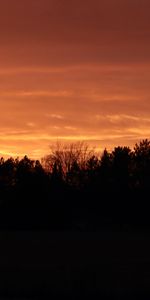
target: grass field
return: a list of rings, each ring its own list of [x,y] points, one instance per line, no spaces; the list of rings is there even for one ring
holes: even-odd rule
[[[50,232],[4,231],[0,233],[0,291],[1,297],[32,297],[43,296],[41,297],[58,296],[73,297],[76,299],[84,296],[92,298],[92,297],[104,299],[136,299],[144,296],[144,299],[149,299],[150,293],[150,235],[147,233],[120,233],[107,231],[98,233],[72,232]]]

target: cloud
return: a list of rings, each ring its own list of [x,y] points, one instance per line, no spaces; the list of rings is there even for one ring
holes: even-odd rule
[[[59,139],[70,141],[83,139],[101,148],[107,146],[111,147],[120,143],[126,143],[130,145],[142,137],[149,136],[150,104],[150,25],[149,18],[150,4],[149,0],[88,0],[84,1],[74,0],[1,0],[0,21],[0,106],[1,110],[0,127],[0,135],[1,153],[16,153],[42,156],[48,149],[49,142]]]
[[[61,115],[59,114],[46,114],[47,117],[50,117],[54,119],[58,119],[61,120],[65,118]]]

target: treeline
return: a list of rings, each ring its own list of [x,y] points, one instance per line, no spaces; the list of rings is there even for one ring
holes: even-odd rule
[[[50,154],[45,157],[40,161],[31,160],[26,156],[22,159],[18,159],[10,158],[5,160],[1,157],[0,162],[0,228],[16,228],[24,229],[39,228],[57,230],[70,229],[89,230],[98,229],[105,226],[127,227],[140,226],[150,226],[149,197],[150,199],[150,141],[146,139],[135,145],[133,151],[128,147],[116,147],[110,152],[105,149],[102,155],[98,154],[92,149],[92,150],[83,142],[67,145],[56,144],[51,150]]]

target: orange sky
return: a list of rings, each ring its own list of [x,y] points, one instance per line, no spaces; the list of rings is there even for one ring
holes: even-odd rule
[[[0,120],[0,155],[8,155],[21,156],[26,154],[32,157],[40,157],[49,152],[49,144],[58,139],[70,141],[83,140],[102,149],[106,147],[110,148],[116,145],[132,145],[141,139],[150,137],[150,0],[0,0],[0,109],[1,113]]]

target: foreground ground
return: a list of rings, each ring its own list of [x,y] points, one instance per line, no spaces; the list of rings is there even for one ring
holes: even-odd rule
[[[32,297],[43,296],[41,297],[58,296],[73,297],[77,298],[85,296],[89,296],[90,298],[103,296],[101,299],[135,299],[139,298],[150,299],[150,233],[143,233],[111,232],[107,230],[99,233],[71,232],[48,232],[6,231],[0,232],[0,291],[1,297],[19,296],[20,298],[25,297]]]

